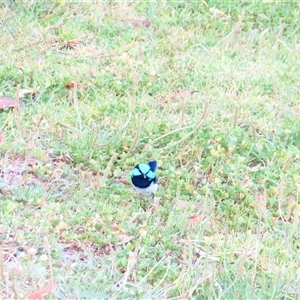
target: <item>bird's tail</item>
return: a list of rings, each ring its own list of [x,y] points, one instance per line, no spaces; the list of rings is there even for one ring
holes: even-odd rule
[[[157,168],[157,161],[149,161],[148,164],[150,167],[151,171],[155,172]]]

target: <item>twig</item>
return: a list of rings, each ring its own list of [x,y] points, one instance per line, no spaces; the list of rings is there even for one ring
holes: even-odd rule
[[[185,110],[186,112],[185,105],[185,101],[184,97],[182,97],[181,102],[181,108],[180,123],[180,128],[183,126],[185,118]]]
[[[208,106],[208,101],[206,101],[203,113],[201,118],[200,119],[200,120],[195,128],[185,136],[178,141],[163,148],[161,149],[168,149],[166,148],[177,146],[175,145],[179,144],[185,140],[200,128],[204,123],[207,117],[208,113],[208,109],[209,105]]]
[[[189,290],[187,297],[187,298],[191,299],[193,294],[195,290],[199,287],[200,283],[204,282],[213,276],[213,272],[210,272],[207,276],[203,278],[204,277],[200,277],[196,282]]]
[[[73,131],[80,132],[80,130],[79,129],[64,123],[60,122],[57,123],[57,124],[69,129]]]
[[[178,128],[163,135],[153,140],[153,144],[154,143],[172,134],[186,129],[192,128],[194,127],[194,123],[193,125],[185,126],[187,127]]]
[[[20,85],[17,85],[15,100],[16,104],[13,111],[15,116],[16,116],[17,122],[17,127],[19,133],[20,131],[20,117],[19,102],[20,104],[19,97],[20,89]]]
[[[99,128],[97,128],[95,136],[93,138],[92,143],[90,149],[91,149],[89,157],[90,160],[92,158],[93,150],[95,147],[95,145],[97,141],[98,137],[100,133],[100,132]]]
[[[4,258],[2,250],[2,246],[0,250],[0,273],[2,281],[5,282],[4,271]]]
[[[37,139],[38,133],[37,135],[39,127],[41,123],[45,116],[44,114],[43,114],[38,121],[35,128],[35,135]]]
[[[122,288],[125,284],[126,284],[127,280],[135,265],[138,260],[138,253],[140,249],[140,240],[137,240],[137,241],[134,252],[131,254],[129,253],[127,268],[125,273],[123,277],[119,283]]]
[[[146,276],[142,278],[138,284],[138,286],[142,283],[146,281],[147,279],[159,264],[161,264],[161,263],[165,258],[165,254],[150,270],[146,275]]]
[[[18,293],[15,286],[14,274],[14,270],[12,270],[11,279],[12,290],[14,294],[16,300],[17,299],[20,297],[18,297]]]
[[[218,42],[216,44],[214,47],[215,48],[225,41],[227,40],[227,47],[235,37],[239,31],[240,31],[241,27],[244,17],[244,15],[242,15],[239,19],[230,33],[228,34]]]
[[[48,258],[49,264],[50,274],[51,282],[54,282],[53,273],[53,269],[52,265],[51,254],[49,242],[46,236],[45,235],[44,240],[46,246]]]
[[[141,124],[140,117],[140,113],[138,113],[137,116],[137,131],[134,139],[132,144],[130,148],[130,152],[131,152],[135,149],[140,136]]]
[[[132,99],[130,107],[130,112],[128,117],[125,123],[122,127],[123,134],[121,135],[124,137],[126,133],[125,129],[128,125],[132,118],[132,116],[134,113],[136,106],[136,96],[138,88],[139,79],[138,74],[137,72],[139,63],[142,52],[141,44],[140,42],[139,47],[138,62],[136,67],[134,76],[133,77],[133,82]],[[140,134],[140,114],[138,114],[138,130],[134,141],[131,147],[130,146],[130,151],[133,151],[139,138]]]
[[[234,115],[233,126],[234,129],[237,125],[237,122],[239,110],[238,107],[236,107]]]
[[[77,113],[77,123],[79,123],[79,129],[81,132],[82,128],[82,121],[79,110],[78,99],[77,92],[78,84],[78,80],[75,80],[73,94],[73,103]]]
[[[109,172],[112,167],[112,166],[116,159],[118,155],[118,153],[117,152],[113,152],[113,153],[104,171],[104,173],[102,178],[102,180],[105,176],[106,178]]]

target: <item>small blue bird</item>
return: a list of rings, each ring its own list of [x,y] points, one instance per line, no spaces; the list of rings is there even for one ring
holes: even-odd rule
[[[157,161],[149,161],[147,165],[146,163],[141,163],[135,166],[131,174],[131,177],[132,183],[135,189],[142,194],[151,194],[152,198],[153,201],[154,199],[154,195],[156,192],[158,188],[158,179],[155,172],[156,172],[157,166]]]

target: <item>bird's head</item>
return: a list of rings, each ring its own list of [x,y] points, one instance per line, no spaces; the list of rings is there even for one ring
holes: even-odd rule
[[[131,177],[139,177],[144,179],[153,180],[156,176],[155,172],[156,168],[156,162],[149,162],[149,164],[141,163],[135,166],[135,167],[132,172]]]

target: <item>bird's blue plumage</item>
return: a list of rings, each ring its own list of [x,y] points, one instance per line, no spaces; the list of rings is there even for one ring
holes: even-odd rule
[[[154,172],[156,171],[157,167],[157,161],[149,161],[148,166],[149,164],[150,169]]]
[[[151,161],[147,164],[145,163],[141,163],[135,166],[131,174],[131,177],[132,183],[136,190],[137,190],[141,193],[149,193],[153,196],[156,191],[157,191],[158,187],[158,179],[156,175],[157,163],[156,161]]]
[[[145,174],[150,170],[150,166],[147,164],[142,163],[138,165],[138,168],[140,171],[141,172],[144,174]]]

